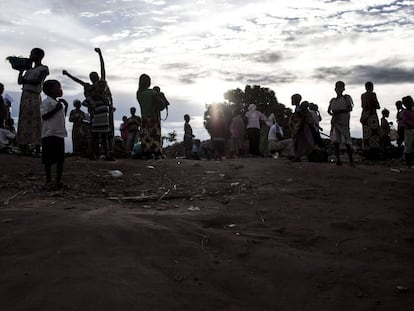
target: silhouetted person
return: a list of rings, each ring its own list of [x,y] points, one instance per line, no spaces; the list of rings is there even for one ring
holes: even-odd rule
[[[108,134],[108,145],[111,150],[113,142],[114,134],[114,116],[113,114],[115,110],[113,103],[112,96],[108,85],[106,81],[106,74],[104,60],[100,49],[95,47],[95,52],[97,52],[99,56],[100,61],[100,65],[101,75],[94,71],[90,72],[89,76],[91,83],[83,81],[76,77],[71,74],[65,70],[62,71],[62,74],[68,76],[69,78],[83,86],[84,90],[84,95],[87,99],[91,94],[92,90],[98,81],[102,80],[106,82],[106,87],[102,95],[106,97],[109,105],[109,126],[110,126]]]
[[[231,148],[231,155],[235,157],[238,157],[244,153],[245,145],[245,124],[243,118],[242,118],[240,110],[237,109],[233,111],[233,115],[229,130],[230,130]]]
[[[408,166],[412,166],[414,159],[414,102],[412,96],[407,96],[402,99],[402,103],[405,108],[401,113],[401,118],[404,125],[405,132],[404,135],[405,136],[404,143],[404,153],[406,161]]]
[[[293,94],[291,98],[291,102],[292,106],[295,106],[295,112],[298,111],[300,111],[300,105],[302,98],[303,97],[299,94]]]
[[[328,109],[328,113],[332,116],[331,122],[331,126],[330,137],[334,147],[337,165],[342,165],[340,157],[340,143],[345,144],[347,151],[349,159],[350,164],[354,165],[353,159],[352,142],[350,131],[350,113],[353,108],[353,103],[352,98],[348,95],[343,93],[345,90],[345,83],[341,81],[337,81],[335,85],[335,90],[337,97],[331,99],[329,105]]]
[[[293,113],[289,120],[289,125],[292,137],[294,149],[294,157],[293,162],[300,162],[303,155],[306,155],[311,152],[315,145],[312,131],[314,126],[314,120],[311,114],[308,109],[309,104],[306,100],[299,105],[298,110]]]
[[[309,111],[312,116],[314,121],[312,129],[312,133],[314,141],[317,146],[324,149],[325,145],[320,134],[320,130],[324,130],[319,126],[319,124],[322,119],[317,105],[313,103],[309,103]]]
[[[401,100],[398,100],[395,104],[395,106],[397,110],[396,118],[397,124],[397,128],[398,136],[397,143],[398,147],[401,147],[404,141],[404,125],[401,116],[401,114],[404,109],[403,110],[403,105]]]
[[[86,134],[84,130],[86,117],[85,112],[82,111],[81,108],[82,105],[80,100],[76,99],[73,102],[74,109],[70,111],[69,122],[73,122],[72,129],[72,144],[74,153],[86,153]]]
[[[128,136],[127,141],[127,152],[131,152],[133,149],[136,142],[137,144],[139,137],[139,133],[141,126],[141,117],[137,116],[136,113],[136,108],[131,106],[130,111],[131,116],[128,118],[127,123]]]
[[[65,124],[65,117],[68,107],[68,103],[62,98],[60,98],[63,94],[59,81],[55,80],[47,80],[43,86],[43,90],[47,97],[41,104],[42,126],[42,162],[45,166],[46,180],[48,186],[51,182],[51,168],[53,164],[56,164],[56,173],[55,188],[60,190],[63,186],[61,180],[63,171],[64,155],[65,148],[64,139],[67,135]]]
[[[49,71],[48,67],[42,64],[42,60],[45,54],[43,50],[39,48],[33,48],[29,57],[32,67],[26,70],[20,70],[18,77],[18,84],[21,85],[23,90],[20,102],[18,126],[16,139],[16,143],[21,147],[22,154],[26,155],[30,153],[29,145],[35,145],[36,152],[40,154],[41,136],[41,124],[40,107],[42,100],[40,94],[42,90],[43,80],[49,75]]]
[[[388,118],[390,113],[389,110],[385,109],[383,109],[381,113],[382,113],[382,116],[380,124],[381,143],[381,147],[382,147],[384,151],[391,146],[390,133],[391,128],[387,119]]]
[[[249,154],[255,156],[261,156],[260,149],[260,133],[261,123],[263,119],[263,115],[261,111],[256,110],[256,104],[251,104],[248,106],[248,110],[245,115],[247,122],[246,129],[249,142]]]
[[[4,86],[1,82],[0,85],[0,128],[5,129],[7,124],[8,124],[8,108],[3,98]]]
[[[184,122],[185,120],[184,127],[184,142],[185,156],[187,159],[191,159],[192,158],[191,153],[192,153],[193,141],[193,137],[194,137],[191,125],[190,124],[190,116],[187,114],[185,114],[184,117]]]
[[[157,158],[162,156],[161,120],[160,112],[168,106],[168,102],[163,94],[155,90],[150,89],[151,81],[150,77],[146,74],[142,74],[139,78],[139,84],[136,96],[141,109],[141,116],[142,120],[141,129],[141,146],[142,156],[145,158]]]
[[[104,91],[106,87],[106,81],[100,79],[96,84],[92,91],[90,96],[86,100],[88,103],[91,115],[91,127],[92,137],[93,153],[91,157],[91,161],[97,159],[100,155],[100,146],[101,144],[105,159],[106,160],[111,161],[115,160],[109,155],[108,137],[108,133],[110,130],[109,111],[110,109],[108,100],[106,96],[104,96]]]
[[[216,111],[212,116],[210,122],[210,131],[211,139],[213,143],[215,154],[215,160],[220,160],[223,158],[227,136],[227,129],[225,121],[223,111]]]
[[[376,110],[381,109],[375,92],[373,92],[374,87],[372,82],[366,82],[365,85],[366,92],[361,95],[361,101],[362,111],[360,121],[362,125],[363,129],[363,142],[362,146],[364,153],[365,157],[369,159],[377,159],[379,155],[380,147],[381,149],[380,134],[381,136],[379,122]]]

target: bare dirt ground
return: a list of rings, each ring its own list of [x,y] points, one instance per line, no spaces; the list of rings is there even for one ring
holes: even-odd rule
[[[274,310],[414,310],[414,171],[399,167],[375,166],[339,167],[330,163],[291,163],[286,160],[249,158],[220,161],[192,161],[168,159],[159,161],[126,160],[92,162],[74,157],[66,158],[64,175],[65,189],[57,192],[47,192],[43,189],[44,177],[40,159],[0,154],[0,310]],[[120,170],[125,174],[119,178],[111,177],[110,170]]]

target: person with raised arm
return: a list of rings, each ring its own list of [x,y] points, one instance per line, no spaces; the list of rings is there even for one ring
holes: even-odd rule
[[[99,80],[106,81],[106,73],[104,60],[100,48],[94,48],[95,52],[98,53],[99,58],[100,62],[100,69],[101,73],[100,77],[96,71],[90,72],[89,77],[92,83],[86,82],[70,74],[67,70],[63,70],[62,74],[67,76],[75,82],[83,86],[84,90],[84,94],[85,98],[90,97],[96,84]],[[112,149],[114,136],[114,113],[115,109],[113,106],[113,102],[111,93],[107,83],[106,82],[106,87],[102,95],[106,97],[109,104],[109,123],[108,142],[108,146],[110,150]],[[88,101],[85,101],[84,104],[87,105]],[[89,107],[88,108],[88,112],[90,112]]]

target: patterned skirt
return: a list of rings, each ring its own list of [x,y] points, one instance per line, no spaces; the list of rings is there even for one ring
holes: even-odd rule
[[[343,126],[336,124],[332,124],[330,135],[331,141],[332,143],[336,143],[340,144],[342,143],[346,145],[352,145],[352,141],[350,133],[350,129],[349,126]]]
[[[361,123],[363,127],[363,144],[362,146],[364,150],[380,149],[380,130],[379,121],[376,113],[374,114],[370,114],[367,112],[363,111],[361,118]]]
[[[18,126],[16,140],[17,144],[22,145],[26,145],[30,144],[37,145],[41,145],[41,119],[40,112],[41,98],[40,94],[24,91],[21,97],[19,113]]]
[[[161,132],[161,124],[160,119],[150,118],[142,118],[141,131],[141,146],[143,154],[152,154],[159,155],[162,153]]]

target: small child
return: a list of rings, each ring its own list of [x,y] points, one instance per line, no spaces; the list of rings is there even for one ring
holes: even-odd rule
[[[56,163],[56,174],[55,189],[60,189],[64,186],[61,181],[63,171],[64,155],[64,137],[67,137],[67,132],[65,126],[65,117],[68,108],[68,104],[64,99],[60,98],[63,94],[60,82],[56,80],[46,80],[43,85],[43,92],[48,96],[43,101],[40,108],[42,120],[41,124],[42,150],[42,162],[45,166],[46,180],[48,186],[51,182],[51,166]]]
[[[384,108],[381,113],[382,113],[381,124],[380,128],[381,136],[381,141],[383,149],[385,149],[391,145],[390,138],[390,127],[389,123],[387,119],[388,118],[390,113],[389,110],[388,110]]]
[[[136,108],[131,106],[130,111],[131,116],[128,118],[127,123],[128,136],[127,139],[127,145],[126,147],[128,152],[132,152],[133,148],[135,144],[139,139],[139,133],[141,125],[141,117],[137,116],[136,113]]]
[[[122,118],[123,123],[121,123],[120,128],[121,137],[123,141],[124,147],[126,150],[128,135],[128,117],[124,115]]]
[[[69,122],[73,122],[72,131],[72,139],[73,153],[77,153],[80,154],[85,152],[86,147],[87,143],[86,141],[86,137],[84,137],[83,128],[84,122],[86,117],[84,112],[80,109],[82,105],[80,99],[75,99],[73,102],[74,110],[70,111],[69,118]]]
[[[189,124],[190,120],[190,116],[187,114],[185,114],[184,117],[185,122],[184,127],[184,140],[185,156],[187,159],[191,159],[192,148],[193,144],[193,137],[194,137],[191,125]]]

